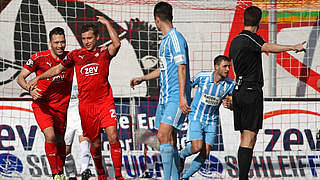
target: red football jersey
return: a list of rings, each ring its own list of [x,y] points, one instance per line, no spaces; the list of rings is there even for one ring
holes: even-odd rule
[[[34,101],[32,105],[34,107],[45,107],[49,106],[53,108],[62,112],[66,112],[69,103],[72,85],[73,69],[69,68],[58,75],[51,78],[39,80],[37,86],[38,89],[40,89],[39,93],[42,94],[42,97]],[[35,72],[37,76],[43,73],[49,69],[61,63],[61,60],[54,58],[51,54],[50,50],[39,52],[31,56],[24,66],[27,69],[32,72]],[[65,51],[65,55],[69,54]]]
[[[90,104],[96,103],[100,104],[105,103],[113,103],[113,96],[111,87],[108,80],[109,71],[109,67],[111,58],[107,49],[101,50],[103,49],[99,48],[94,52],[87,51],[84,47],[83,49],[78,49],[70,52],[67,57],[62,61],[62,65],[69,67],[75,64],[75,69],[77,78],[79,94],[78,93],[79,103]]]

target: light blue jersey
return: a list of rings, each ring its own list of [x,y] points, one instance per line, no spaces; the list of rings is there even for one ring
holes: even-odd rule
[[[172,28],[163,38],[161,42],[159,51],[160,67],[160,87],[159,104],[165,104],[169,102],[179,102],[179,92],[178,69],[178,65],[186,64],[186,81],[185,96],[188,101],[190,100],[190,95],[191,87],[190,83],[189,66],[188,45],[181,33],[177,32],[175,28]]]
[[[192,83],[192,87],[198,86],[195,95],[191,104],[191,111],[192,111],[189,115],[189,121],[199,121],[206,124],[210,124],[214,125],[217,121],[219,117],[219,108],[223,100],[227,95],[231,96],[235,85],[234,81],[228,77],[221,81],[217,84],[214,83],[213,78],[214,71],[200,71],[197,75],[193,77]]]

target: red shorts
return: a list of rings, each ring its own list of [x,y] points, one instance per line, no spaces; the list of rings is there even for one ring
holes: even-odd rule
[[[63,135],[65,134],[66,126],[66,113],[61,113],[63,112],[56,111],[51,108],[45,107],[47,108],[39,107],[33,107],[35,118],[39,126],[42,131],[47,128],[49,127],[53,127],[55,132],[55,134]]]
[[[105,103],[103,104],[79,104],[79,111],[81,119],[81,124],[83,131],[83,135],[84,137],[88,137],[91,141],[93,141],[98,138],[100,138],[101,133],[104,128],[112,126],[117,126],[117,122],[115,109],[115,105],[112,103]]]

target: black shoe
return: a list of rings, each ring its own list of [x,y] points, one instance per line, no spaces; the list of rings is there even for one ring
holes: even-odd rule
[[[189,180],[189,178],[181,178],[181,180]]]
[[[75,177],[72,177],[68,178],[68,180],[77,180],[77,178]]]
[[[184,168],[185,159],[184,159],[179,156],[180,161],[179,172],[180,173],[182,173]]]
[[[89,170],[91,169],[87,169],[81,173],[81,180],[88,180],[92,175],[91,171]]]

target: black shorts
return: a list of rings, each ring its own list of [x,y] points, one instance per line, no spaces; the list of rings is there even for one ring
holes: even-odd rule
[[[235,130],[249,130],[253,131],[257,130],[262,129],[263,117],[263,92],[261,86],[260,86],[255,83],[251,83],[244,82],[240,87],[238,90],[234,90],[233,93],[232,99],[233,103],[234,121],[234,126]]]

